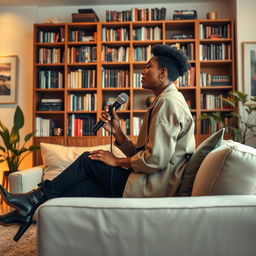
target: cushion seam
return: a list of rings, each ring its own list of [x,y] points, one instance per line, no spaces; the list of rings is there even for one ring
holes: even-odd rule
[[[217,181],[217,180],[220,176],[221,175],[221,171],[225,162],[227,155],[231,153],[232,150],[229,148],[229,151],[227,151],[223,158],[222,162],[218,171],[218,173],[213,180],[212,183],[210,190],[210,194],[212,195],[213,189],[214,186]]]

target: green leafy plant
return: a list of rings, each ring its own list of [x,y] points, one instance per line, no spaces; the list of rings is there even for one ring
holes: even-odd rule
[[[39,149],[39,146],[33,146],[26,147],[27,143],[36,132],[31,132],[24,137],[24,141],[21,146],[21,140],[19,131],[24,125],[24,115],[20,107],[18,105],[14,115],[13,126],[10,132],[6,127],[0,119],[0,135],[2,139],[4,146],[0,145],[0,163],[6,161],[10,172],[14,172],[18,170],[20,165],[24,158],[30,154],[30,153]]]
[[[219,111],[217,112],[204,114],[199,118],[202,120],[209,120],[212,126],[217,123],[221,126],[226,128],[230,133],[233,140],[245,144],[246,138],[249,131],[256,137],[256,96],[250,98],[253,104],[248,104],[249,96],[239,91],[230,91],[228,97],[223,100],[236,109],[241,106],[241,112],[239,113],[233,111],[227,114]],[[228,122],[225,120],[229,120]]]

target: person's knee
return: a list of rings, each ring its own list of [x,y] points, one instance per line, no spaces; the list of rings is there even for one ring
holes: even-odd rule
[[[88,157],[90,153],[91,152],[85,152],[81,154],[82,157],[87,158],[88,158]]]

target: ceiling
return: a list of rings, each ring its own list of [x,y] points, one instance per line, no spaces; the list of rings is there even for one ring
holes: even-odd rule
[[[9,1],[4,0],[0,0],[0,6],[30,5],[43,6],[55,6],[76,5],[110,5],[131,4],[141,4],[145,3],[149,4],[150,3],[155,4],[157,0],[107,0],[109,1],[103,0],[7,0]],[[205,2],[205,0],[159,0],[156,4],[163,3],[177,3],[181,2],[184,3],[201,2]],[[207,2],[222,2],[226,0],[224,0],[207,0]]]

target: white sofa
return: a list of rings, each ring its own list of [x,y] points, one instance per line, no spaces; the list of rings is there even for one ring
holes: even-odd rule
[[[195,180],[191,197],[154,198],[148,199],[131,199],[83,198],[59,198],[47,201],[38,210],[38,222],[37,243],[39,256],[51,256],[60,255],[65,256],[76,255],[99,256],[168,256],[172,255],[177,256],[227,256],[256,255],[256,245],[254,237],[256,232],[256,199],[255,195],[256,181],[256,149],[237,146],[232,144],[209,153],[202,162]],[[10,177],[11,190],[16,193],[30,191],[42,180],[44,166],[39,166],[14,173]],[[213,182],[209,183],[209,177]]]

